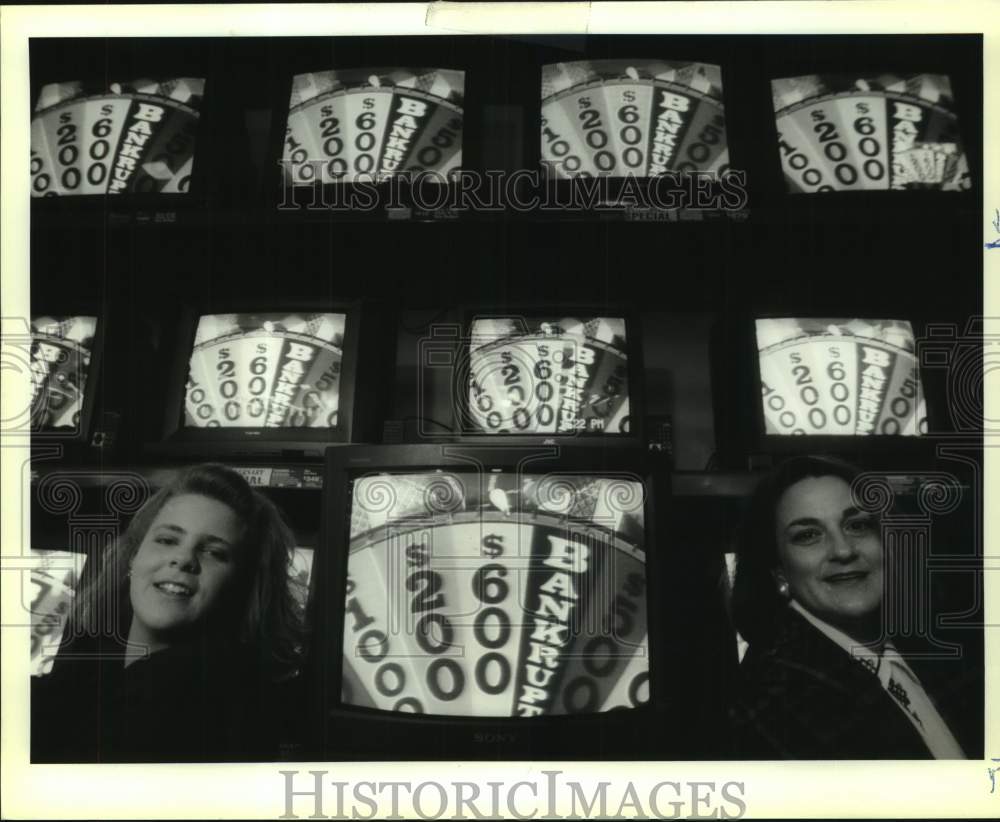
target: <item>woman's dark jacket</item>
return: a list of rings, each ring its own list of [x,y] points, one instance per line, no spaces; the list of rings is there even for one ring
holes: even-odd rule
[[[121,644],[108,641],[75,643],[60,653],[49,675],[32,679],[31,706],[31,758],[34,763],[242,761],[272,761],[279,758],[284,698],[251,655],[234,648],[220,648],[203,641],[171,647],[124,667]]]
[[[790,608],[779,620],[772,642],[752,644],[740,666],[740,686],[732,714],[738,759],[906,759],[931,758],[931,754],[918,731],[883,688],[877,676]],[[923,673],[917,673],[932,700],[934,693]],[[937,708],[954,732],[955,728],[936,698]],[[971,752],[958,738],[968,756]]]

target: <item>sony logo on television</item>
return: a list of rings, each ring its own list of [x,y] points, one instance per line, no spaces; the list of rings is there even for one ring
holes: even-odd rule
[[[512,733],[474,733],[474,739],[476,743],[499,744],[512,743],[517,741],[517,735]]]

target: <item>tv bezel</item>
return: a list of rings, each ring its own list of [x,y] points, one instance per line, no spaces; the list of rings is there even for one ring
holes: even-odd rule
[[[299,299],[283,297],[277,298],[215,300],[198,306],[189,305],[184,308],[177,329],[173,362],[164,373],[167,381],[165,412],[161,442],[148,445],[150,451],[195,456],[211,455],[230,459],[250,455],[254,458],[282,458],[288,456],[321,457],[327,445],[348,443],[361,436],[372,437],[377,432],[378,410],[372,391],[359,387],[359,377],[366,368],[378,369],[380,361],[370,326],[375,325],[373,317],[367,317],[364,301],[308,297]],[[185,427],[184,422],[185,389],[199,318],[205,315],[231,313],[277,313],[286,312],[325,312],[346,314],[341,367],[338,424],[335,428]],[[379,380],[365,380],[370,387],[377,385]]]
[[[798,454],[813,453],[836,455],[862,464],[885,460],[899,466],[924,464],[934,450],[935,435],[940,434],[942,402],[936,385],[928,386],[927,370],[921,367],[917,349],[914,354],[920,374],[921,389],[925,402],[928,433],[921,435],[820,435],[767,434],[760,392],[761,376],[756,334],[756,319],[823,319],[828,318],[889,319],[911,322],[915,345],[925,322],[912,311],[873,308],[834,306],[819,313],[813,307],[780,311],[750,310],[736,319],[722,319],[712,334],[712,382],[717,451],[722,467],[738,469],[766,467],[768,463]],[[749,411],[726,415],[726,408],[745,408],[748,402],[751,406]],[[723,326],[732,329],[732,335],[723,341]],[[728,351],[722,350],[728,343]]]
[[[51,303],[44,301],[42,310],[36,309],[40,298],[36,296],[32,301],[29,327],[36,317],[45,316],[59,317],[92,316],[96,318],[97,323],[80,413],[79,428],[73,432],[56,429],[30,429],[32,447],[44,446],[58,443],[77,446],[86,446],[90,444],[93,433],[97,398],[103,377],[104,351],[109,312],[105,305],[94,300],[75,300],[68,302],[65,298],[59,297]]]
[[[464,370],[458,369],[452,374],[453,424],[454,440],[466,443],[525,446],[579,445],[604,447],[645,443],[645,414],[644,367],[642,354],[643,340],[640,316],[636,309],[616,304],[601,305],[593,303],[560,304],[547,302],[529,303],[516,302],[503,309],[472,304],[461,306],[459,312],[461,332],[459,357],[469,358],[471,354],[468,345],[471,340],[471,326],[474,319],[547,316],[560,317],[581,316],[621,318],[625,321],[629,388],[629,434],[562,434],[558,433],[518,434],[490,434],[464,430],[462,421],[469,420],[468,384],[459,383]]]
[[[657,550],[657,535],[667,533],[663,518],[669,506],[670,478],[642,446],[605,449],[550,446],[532,448],[458,443],[393,446],[352,446],[326,450],[322,537],[314,558],[313,587],[309,615],[313,630],[313,655],[309,669],[314,715],[323,718],[317,725],[310,754],[324,760],[404,760],[556,758],[565,759],[657,759],[682,758],[705,740],[696,740],[697,729],[691,728],[691,738],[656,738],[654,729],[670,730],[669,720],[682,718],[685,707],[678,695],[682,677],[671,676],[670,652],[675,646],[666,612],[672,597],[650,595],[646,598],[649,633],[650,699],[647,708],[593,714],[534,717],[458,717],[390,712],[343,704],[340,699],[343,665],[344,595],[350,546],[349,517],[353,480],[378,472],[410,472],[422,470],[474,470],[477,462],[490,469],[585,473],[624,472],[636,475],[645,483],[645,554],[648,591],[664,591],[670,576],[671,546]],[[380,747],[374,737],[392,734],[393,745]]]

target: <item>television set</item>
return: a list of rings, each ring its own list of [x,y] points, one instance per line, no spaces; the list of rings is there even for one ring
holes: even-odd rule
[[[909,190],[963,191],[971,188],[972,179],[962,140],[950,77],[942,74],[884,74],[863,76],[851,74],[815,74],[772,80],[771,86],[777,127],[778,148],[787,188],[790,193]]]
[[[295,606],[304,617],[306,616],[311,586],[314,548],[302,546],[296,546],[293,550],[291,562],[288,569],[290,585],[293,595]]]
[[[668,502],[668,477],[655,469],[642,447],[597,449],[423,444],[406,446],[355,446],[327,450],[322,550],[316,552],[312,616],[317,730],[314,755],[322,759],[666,759],[694,755],[707,744],[701,724],[689,722],[711,687],[685,700],[683,666],[691,663],[679,598],[672,595],[685,583],[671,575],[672,554],[660,518]],[[724,717],[724,700],[711,707]]]
[[[31,126],[30,139],[31,215],[52,227],[57,225],[146,224],[189,220],[198,210],[218,205],[244,149],[238,130],[235,99],[226,46],[201,37],[182,41],[175,37],[110,38],[36,37],[29,44]]]
[[[87,554],[70,551],[48,550],[31,550],[31,557],[40,561],[30,571],[30,603],[26,603],[31,617],[30,666],[31,676],[43,676],[50,673],[60,646],[68,619],[87,559]]]
[[[726,583],[728,587],[728,596],[732,597],[732,592],[734,588],[738,563],[738,555],[734,552],[725,552],[724,558],[726,573]],[[738,659],[741,663],[749,647],[747,641],[736,631],[737,655]]]
[[[539,213],[558,219],[586,217],[598,210],[604,218],[669,221],[709,219],[744,210],[746,203],[744,188],[730,171],[730,152],[720,66],[699,61],[625,57],[545,63],[541,67],[540,158],[548,198],[562,207],[541,209]]]
[[[293,77],[282,163],[287,182],[293,186],[374,180],[406,172],[433,172],[443,179],[462,166],[464,71],[440,68],[370,67],[309,72]]]
[[[557,180],[583,177],[653,177],[668,171],[722,173],[728,166],[728,148],[720,66],[698,62],[651,59],[605,59],[554,63],[542,66],[541,87],[541,156],[545,170]]]
[[[820,316],[791,311],[774,317],[759,313],[716,329],[713,338],[713,388],[718,451],[722,465],[738,468],[765,467],[772,458],[798,453],[833,453],[864,463],[880,454],[898,459],[925,453],[935,430],[934,398],[928,396],[918,358],[913,320],[861,311]]]
[[[198,139],[201,106],[205,88],[205,78],[178,76],[150,78],[122,78],[107,82],[90,82],[74,78],[43,85],[36,98],[31,123],[31,197],[139,194],[184,194],[190,190]]]
[[[302,71],[294,75],[279,106],[288,108],[275,155],[280,169],[278,210],[299,214],[306,211],[357,218],[388,218],[433,217],[449,199],[441,197],[463,167],[464,107],[466,71],[417,63],[384,64]],[[300,56],[296,62],[301,66],[306,59]]]
[[[185,310],[178,328],[174,361],[166,382],[166,416],[161,442],[151,444],[151,450],[202,456],[309,457],[318,459],[328,444],[371,441],[380,433],[381,390],[390,367],[380,359],[392,344],[372,310],[363,308],[361,303],[329,300],[263,300],[252,304],[235,302]]]
[[[53,313],[33,312],[30,323],[31,345],[31,423],[32,441],[89,444],[99,383],[99,375],[103,352],[105,313],[95,305],[88,306],[81,303],[70,307],[71,311],[59,310]]]
[[[444,369],[452,375],[451,391],[455,431],[461,439],[500,442],[605,444],[641,441],[643,408],[641,335],[635,311],[610,306],[512,306],[503,311],[464,308],[461,337],[445,325],[423,341],[422,362],[424,369]],[[441,359],[451,347],[455,353]]]

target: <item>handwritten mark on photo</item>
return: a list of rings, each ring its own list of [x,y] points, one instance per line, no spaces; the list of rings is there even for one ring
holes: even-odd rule
[[[991,794],[995,792],[996,786],[996,777],[998,772],[1000,772],[1000,767],[988,767],[987,769],[991,784]],[[1000,759],[994,757],[991,761],[995,763],[1000,763]]]
[[[996,232],[1000,235],[1000,209],[995,209],[995,215],[993,219],[992,224]],[[996,248],[1000,248],[1000,238],[986,243],[985,246],[987,249]]]

